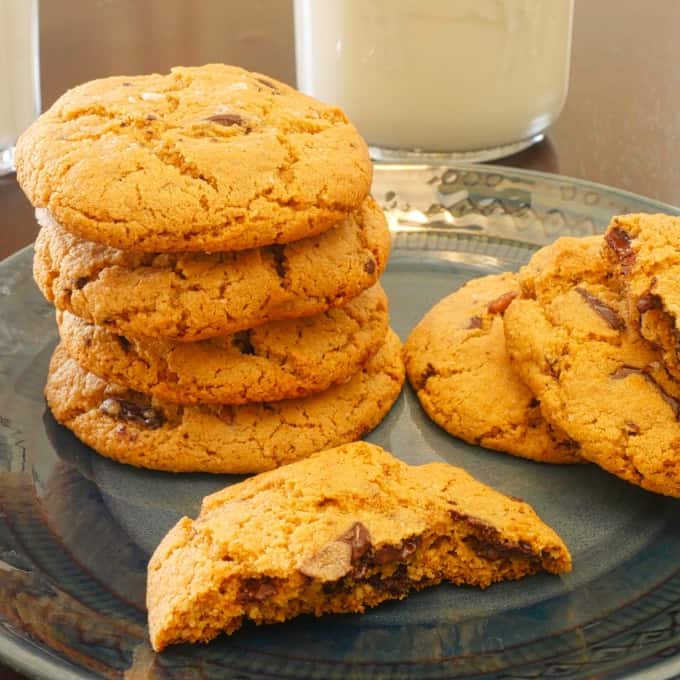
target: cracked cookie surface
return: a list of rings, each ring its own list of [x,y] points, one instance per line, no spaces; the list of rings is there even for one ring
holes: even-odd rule
[[[60,336],[65,349],[84,368],[105,380],[176,403],[224,403],[237,404],[303,397],[349,379],[383,343],[388,329],[387,297],[378,283],[345,305],[314,316],[274,322],[228,336],[192,343],[180,343],[168,340],[137,340],[115,335],[65,312],[57,312]]]
[[[542,462],[557,463],[583,462],[577,454],[578,445],[542,417],[539,402],[512,369],[506,352],[503,325],[503,313],[514,297],[519,294],[519,286],[513,273],[503,273],[473,280],[435,305],[423,318],[411,333],[404,347],[405,364],[409,381],[415,390],[421,404],[432,420],[448,432],[471,443]]]
[[[662,359],[668,370],[676,380],[680,379],[680,218],[665,215],[643,214],[632,214],[613,217],[605,235],[603,254],[618,274],[622,293],[628,301],[630,316],[643,337],[660,350]]]
[[[249,473],[271,469],[307,456],[314,452],[361,438],[379,424],[399,395],[405,378],[400,344],[395,332],[389,331],[384,344],[359,372],[346,382],[305,398],[245,405],[199,405],[183,406],[160,400],[112,383],[108,383],[85,371],[70,357],[62,346],[58,346],[51,361],[45,394],[55,419],[73,431],[76,436],[101,454],[123,463],[146,468],[176,472]]]
[[[73,236],[52,222],[44,222],[35,244],[34,277],[44,296],[57,307],[123,336],[165,338],[192,341],[229,334],[276,320],[313,315],[344,304],[375,283],[385,268],[390,248],[390,235],[384,213],[374,201],[368,197],[357,212],[332,229],[318,236],[288,244],[235,252],[208,254],[148,254],[117,250]]]
[[[505,313],[505,329],[507,348],[513,367],[540,400],[543,415],[581,445],[580,456],[625,480],[657,493],[680,497],[680,385],[669,377],[655,353],[630,322],[627,305],[618,292],[616,282],[605,274],[608,270],[601,254],[602,239],[590,246],[575,245],[576,239],[559,239],[556,249],[578,248],[582,259],[580,277],[574,266],[568,277],[562,278],[555,273],[550,286],[532,286],[529,275],[524,271],[523,292],[526,298],[514,300]],[[542,274],[550,279],[549,270]]]
[[[259,623],[281,622],[303,613],[362,612],[367,608],[443,581],[484,587],[505,579],[516,579],[541,571],[559,574],[571,570],[571,557],[564,543],[527,503],[506,496],[481,483],[461,469],[440,462],[411,467],[375,445],[357,442],[311,456],[307,459],[252,478],[206,497],[196,520],[184,517],[168,532],[152,556],[148,568],[147,603],[151,644],[157,652],[172,643],[207,641],[224,631],[231,635],[247,618]]]
[[[326,105],[266,76],[227,65],[214,64],[201,67],[175,68],[169,73],[129,77],[121,76],[92,81],[68,91],[21,136],[16,149],[17,180],[33,205],[46,210],[66,229],[84,238],[118,248],[149,252],[186,251],[217,252],[293,241],[330,229],[361,203],[370,188],[372,169],[365,142],[339,109]]]

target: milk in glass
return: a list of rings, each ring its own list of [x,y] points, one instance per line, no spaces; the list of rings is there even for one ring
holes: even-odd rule
[[[428,152],[472,152],[497,148],[524,142],[524,147],[538,136],[559,116],[567,94],[570,53],[573,0],[295,0],[295,20],[298,88],[318,98],[342,107],[371,145],[395,149],[416,149]]]
[[[0,0],[0,173],[11,168],[14,146],[17,138],[31,123],[37,116],[40,109],[37,10],[37,3],[33,0]]]

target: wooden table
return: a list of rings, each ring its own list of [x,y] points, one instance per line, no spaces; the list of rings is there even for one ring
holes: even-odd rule
[[[680,3],[673,0],[596,0],[579,0],[576,6],[570,91],[564,112],[545,142],[501,163],[598,181],[680,206],[680,163],[674,156],[680,149],[680,42],[676,26],[680,26]],[[213,0],[191,3],[181,0],[115,0],[93,3],[71,3],[42,0],[41,5],[41,36],[43,105],[48,107],[62,91],[82,81],[112,74],[163,71],[175,64],[199,64],[211,61],[224,61],[261,71],[295,84],[292,9],[288,0],[252,0],[247,3],[230,3]],[[12,177],[0,179],[0,259],[32,241],[37,231],[31,209]],[[0,665],[0,680],[23,677]]]

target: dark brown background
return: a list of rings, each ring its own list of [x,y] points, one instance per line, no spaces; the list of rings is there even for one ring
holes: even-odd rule
[[[619,187],[676,205],[680,205],[680,161],[675,161],[680,149],[680,2],[673,0],[578,0],[576,7],[570,90],[565,109],[546,142],[503,162],[509,164],[579,177]],[[292,10],[290,0],[251,0],[242,3],[223,0],[94,0],[71,2],[60,0],[41,1],[41,37],[43,105],[47,108],[63,90],[88,79],[114,74],[162,71],[176,64],[192,65],[215,61],[233,63],[270,74],[293,85],[295,81]],[[30,208],[11,177],[0,180],[0,259],[33,240],[36,230]],[[0,665],[0,679],[20,677]]]

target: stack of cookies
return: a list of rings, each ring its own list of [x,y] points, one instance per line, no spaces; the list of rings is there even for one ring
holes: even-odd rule
[[[87,83],[63,95],[22,137],[17,147],[17,179],[35,207],[42,228],[35,247],[34,276],[44,296],[55,304],[61,340],[50,365],[46,396],[55,418],[100,453],[125,463],[161,470],[247,473],[270,469],[329,447],[358,439],[380,422],[398,396],[404,378],[398,338],[388,327],[387,299],[378,282],[389,253],[389,232],[382,211],[370,197],[371,165],[365,144],[341,111],[316,101],[273,79],[222,64],[195,68],[175,68],[170,74],[111,78]]]
[[[593,462],[614,475],[653,492],[680,497],[680,219],[661,215],[627,215],[614,217],[604,237],[563,238],[537,252],[517,275],[507,273],[474,280],[433,308],[412,333],[404,348],[409,379],[429,415],[447,431],[468,441],[529,458],[549,462]]]

